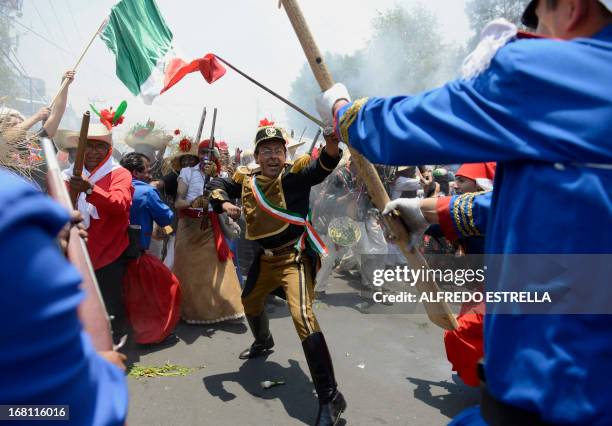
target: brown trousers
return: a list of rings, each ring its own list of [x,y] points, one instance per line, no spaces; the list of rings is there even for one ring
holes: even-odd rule
[[[256,283],[251,291],[242,298],[245,313],[250,316],[257,316],[263,312],[267,295],[279,287],[284,289],[287,297],[287,301],[294,325],[301,341],[313,333],[321,331],[312,309],[312,303],[314,299],[314,279],[312,275],[311,259],[307,256],[298,256],[295,252],[278,256],[260,256],[259,274]]]

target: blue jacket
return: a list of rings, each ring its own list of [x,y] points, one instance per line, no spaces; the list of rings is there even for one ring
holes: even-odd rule
[[[375,163],[398,165],[498,161],[486,235],[486,253],[503,255],[502,264],[488,270],[487,291],[516,289],[518,277],[521,287],[529,290],[558,286],[572,293],[587,285],[606,302],[610,300],[610,261],[602,263],[597,280],[570,274],[542,275],[537,267],[549,260],[543,254],[570,254],[564,258],[573,261],[579,257],[574,254],[612,254],[612,202],[612,24],[593,37],[568,41],[548,40],[515,40],[499,50],[488,69],[474,79],[453,81],[438,89],[415,96],[402,96],[355,101],[341,109],[338,115],[338,131],[347,142]],[[544,420],[552,423],[585,424],[612,424],[612,411],[608,379],[612,368],[612,315],[499,315],[496,307],[488,305],[485,323],[485,343],[487,386],[493,396],[509,404],[539,413]],[[525,268],[517,268],[511,253],[539,254],[526,258]],[[607,258],[592,256],[583,258],[593,260]]]
[[[49,198],[18,177],[0,170],[0,295],[0,343],[0,404],[45,405],[70,405],[70,425],[123,425],[127,416],[128,392],[124,373],[97,355],[77,316],[77,308],[84,295],[79,288],[81,277],[75,268],[67,261],[58,248],[56,236],[69,219],[67,212]],[[19,425],[40,424],[40,422],[14,422]]]
[[[171,224],[174,217],[172,210],[161,200],[160,195],[156,188],[144,182],[135,179],[131,180],[135,189],[130,212],[130,224],[136,224],[141,226],[140,245],[144,251],[149,248],[154,222],[163,227]]]

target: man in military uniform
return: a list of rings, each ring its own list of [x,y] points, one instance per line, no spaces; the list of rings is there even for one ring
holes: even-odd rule
[[[242,300],[249,324],[256,341],[239,355],[242,360],[257,357],[268,352],[274,344],[264,306],[267,295],[274,291],[284,292],[297,333],[300,337],[320,404],[316,425],[335,425],[346,406],[343,396],[337,389],[331,357],[321,330],[312,310],[312,302],[314,298],[314,278],[320,254],[326,253],[326,249],[308,219],[310,189],[324,180],[338,164],[340,157],[337,138],[333,137],[327,139],[327,145],[316,161],[306,154],[293,162],[287,162],[287,137],[282,129],[267,120],[261,120],[255,139],[255,157],[260,168],[253,170],[243,167],[239,168],[232,178],[216,178],[208,184],[211,203],[216,213],[226,212],[230,217],[238,219],[242,210],[229,201],[241,197],[246,224],[246,238],[259,243],[260,249],[251,266],[242,296]]]

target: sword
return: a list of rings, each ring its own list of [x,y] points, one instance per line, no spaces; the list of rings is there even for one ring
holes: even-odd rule
[[[208,177],[205,177],[204,181],[203,190],[203,195],[204,199],[201,225],[200,226],[201,230],[205,230],[208,226],[208,199],[209,193],[206,189],[206,185],[208,181]],[[210,137],[209,142],[209,156],[214,155],[214,146],[215,148],[214,139],[214,134],[216,125],[217,111],[216,106],[213,111],[213,118]],[[208,159],[212,161],[212,158]],[[202,167],[202,165],[199,166]]]

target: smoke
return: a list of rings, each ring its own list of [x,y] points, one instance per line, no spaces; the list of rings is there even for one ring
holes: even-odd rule
[[[372,21],[373,35],[365,47],[349,55],[327,54],[323,57],[335,80],[344,83],[354,99],[362,97],[405,95],[413,95],[439,86],[445,82],[457,78],[462,59],[466,52],[462,45],[445,43],[437,29],[440,24],[430,11],[419,4],[410,9],[400,6],[379,13]],[[314,111],[313,100],[314,94],[320,91],[308,64],[304,64],[298,77],[292,84],[290,99]],[[314,134],[316,126],[292,110],[287,110],[291,127],[298,129],[308,126],[307,134]]]

